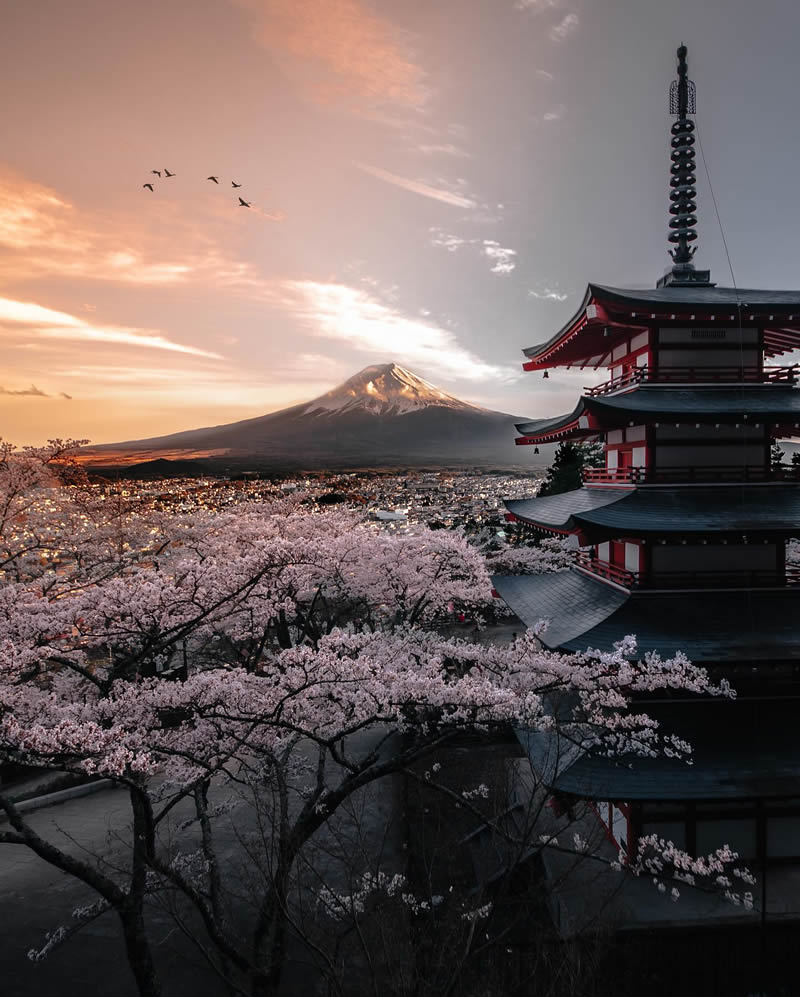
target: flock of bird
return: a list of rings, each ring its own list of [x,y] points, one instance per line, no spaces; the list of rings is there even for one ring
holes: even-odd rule
[[[154,169],[149,172],[156,175],[162,180],[162,172],[164,179],[174,177],[176,174],[165,168],[163,171]],[[239,206],[250,208],[252,205],[240,196],[238,196]],[[143,189],[147,189],[151,192],[154,192],[154,182],[147,182],[142,185]],[[219,185],[219,177],[211,175],[205,179]],[[243,185],[231,180],[231,185],[233,189],[238,189]]]

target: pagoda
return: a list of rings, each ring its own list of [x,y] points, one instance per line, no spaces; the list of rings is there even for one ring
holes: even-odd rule
[[[656,833],[695,854],[706,854],[726,842],[754,867],[800,859],[800,739],[794,731],[800,696],[800,571],[786,563],[786,542],[800,532],[800,480],[797,467],[777,464],[770,451],[776,438],[797,435],[800,413],[797,366],[776,366],[776,359],[800,347],[800,291],[743,289],[715,285],[708,270],[696,269],[695,88],[687,76],[687,48],[678,48],[678,77],[671,85],[670,267],[652,289],[623,289],[590,283],[576,314],[549,339],[525,349],[524,370],[548,375],[550,367],[608,368],[609,380],[585,391],[569,414],[518,424],[518,445],[537,445],[568,440],[603,442],[604,467],[584,470],[583,486],[567,493],[507,502],[508,516],[546,535],[572,537],[577,556],[571,569],[553,574],[493,578],[494,589],[527,626],[548,620],[540,641],[553,651],[607,650],[627,635],[636,635],[639,654],[655,650],[665,658],[681,651],[717,679],[726,677],[737,690],[736,701],[676,695],[642,705],[669,731],[684,737],[693,745],[693,765],[674,759],[614,759],[590,753],[556,752],[545,734],[523,736],[534,769],[555,798],[589,801],[615,844],[631,853],[640,835]]]

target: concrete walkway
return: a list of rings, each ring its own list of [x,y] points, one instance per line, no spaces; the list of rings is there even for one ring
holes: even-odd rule
[[[48,864],[24,846],[0,845],[0,928],[4,942],[0,948],[0,994],[4,997],[29,997],[52,994],[61,997],[135,997],[136,989],[127,963],[118,918],[110,911],[84,927],[43,961],[35,964],[26,957],[30,949],[42,949],[48,934],[60,926],[73,924],[72,911],[97,899],[93,890]],[[105,870],[124,869],[128,861],[130,810],[126,791],[113,787],[25,815],[37,833],[78,857],[101,856]],[[392,778],[375,785],[353,801],[357,835],[339,831],[319,838],[313,851],[323,877],[337,890],[347,887],[342,863],[336,857],[344,840],[365,859],[370,854],[389,874],[404,867],[403,835]],[[147,918],[157,964],[167,997],[227,997],[226,992],[193,943],[179,930],[170,914],[153,901]],[[240,802],[231,813],[215,820],[217,843],[224,867],[234,870],[233,887],[245,897],[249,892],[247,858],[242,848],[243,837],[256,829],[249,806]],[[292,948],[283,991],[287,996],[313,993],[317,979],[297,945]],[[187,802],[176,808],[171,821],[172,829],[193,812]],[[196,829],[178,833],[183,850],[192,850]],[[363,736],[361,747],[367,748],[372,734]],[[314,897],[307,893],[304,903],[313,905]],[[220,789],[218,796],[227,798],[227,789]]]

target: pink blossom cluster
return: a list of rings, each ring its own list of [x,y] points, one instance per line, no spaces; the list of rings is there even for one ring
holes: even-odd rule
[[[557,538],[543,538],[533,545],[521,544],[515,545],[507,544],[487,554],[487,566],[492,574],[536,574],[564,570],[574,562],[574,552],[569,548],[565,539]]]
[[[713,892],[718,892],[727,900],[748,910],[753,908],[753,893],[742,888],[746,885],[753,886],[757,881],[750,871],[737,863],[739,855],[726,844],[706,856],[695,857],[654,833],[638,838],[636,854],[630,859],[624,852],[620,852],[618,867],[627,867],[635,876],[650,875],[659,892],[666,892],[669,882],[676,881]],[[670,893],[672,901],[679,899],[680,893],[676,886],[672,886]]]

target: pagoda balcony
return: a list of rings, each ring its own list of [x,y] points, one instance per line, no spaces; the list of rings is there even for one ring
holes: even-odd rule
[[[708,385],[725,384],[774,384],[795,385],[800,375],[800,365],[786,366],[769,366],[761,368],[736,366],[705,367],[701,366],[665,366],[659,367],[647,366],[635,367],[601,384],[583,389],[589,397],[604,395],[642,384],[704,384]]]
[[[800,569],[789,565],[783,571],[767,570],[688,571],[672,572],[635,572],[596,558],[584,552],[579,552],[575,558],[575,564],[582,571],[611,582],[627,590],[741,589],[760,588],[781,588],[800,585]]]
[[[604,468],[583,468],[582,475],[583,483],[590,486],[601,485],[618,485],[628,487],[635,485],[669,484],[770,482],[800,482],[800,465],[791,465],[778,468],[768,468],[749,466],[735,466],[673,467],[661,469],[641,467]]]

